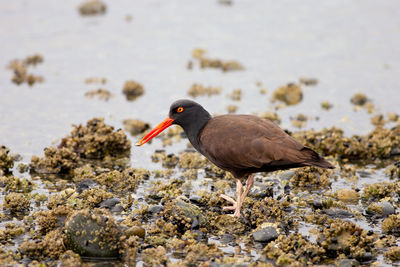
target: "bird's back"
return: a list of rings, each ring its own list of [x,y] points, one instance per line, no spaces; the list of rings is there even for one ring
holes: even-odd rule
[[[334,168],[331,164],[326,161],[311,149],[307,148],[286,133],[279,127],[269,120],[260,118],[252,115],[223,115],[211,118],[199,134],[199,140],[202,151],[199,151],[216,165],[221,168],[232,172],[235,176],[240,177],[246,174],[257,172],[265,172],[296,167],[307,166],[316,166],[324,168]]]

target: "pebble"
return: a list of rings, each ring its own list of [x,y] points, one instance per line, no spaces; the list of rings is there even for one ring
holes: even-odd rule
[[[253,236],[254,241],[258,242],[267,243],[274,240],[278,237],[278,233],[275,227],[267,227],[256,231],[252,234]]]
[[[352,189],[348,189],[344,188],[336,191],[337,196],[340,201],[347,202],[353,202],[358,201],[359,197],[360,199],[360,194],[354,190]]]
[[[151,206],[148,210],[148,212],[150,215],[154,215],[158,213],[163,211],[164,209],[165,208],[161,205],[155,205]]]

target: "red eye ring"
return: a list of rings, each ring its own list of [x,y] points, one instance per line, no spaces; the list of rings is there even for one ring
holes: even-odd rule
[[[183,112],[184,108],[182,107],[178,107],[177,110],[178,114],[179,113]]]

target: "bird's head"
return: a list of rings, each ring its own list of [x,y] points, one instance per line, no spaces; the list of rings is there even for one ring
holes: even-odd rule
[[[169,112],[169,116],[152,130],[138,142],[137,141],[136,146],[140,146],[146,143],[156,136],[164,130],[173,124],[179,125],[185,129],[192,125],[196,125],[198,123],[199,117],[201,118],[203,116],[209,119],[209,113],[199,104],[191,100],[184,99],[178,100],[171,104]]]

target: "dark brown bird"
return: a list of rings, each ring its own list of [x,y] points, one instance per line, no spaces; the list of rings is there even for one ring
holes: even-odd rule
[[[199,104],[190,100],[178,100],[171,105],[168,117],[145,136],[136,145],[141,146],[150,140],[172,124],[176,124],[181,126],[194,148],[221,169],[231,172],[236,179],[236,191],[237,197],[236,201],[227,195],[219,195],[233,205],[223,209],[235,210],[234,215],[239,217],[242,204],[244,200],[254,183],[254,173],[261,172],[268,172],[306,166],[315,166],[323,168],[335,168],[317,153],[309,148],[305,147],[272,122],[252,115],[225,115],[213,117]],[[244,190],[240,179],[247,179]]]

